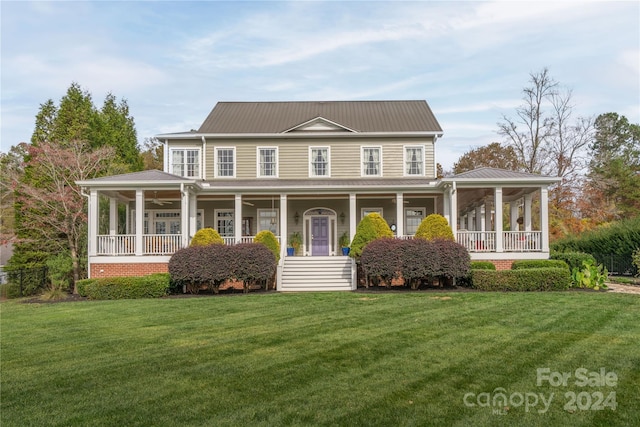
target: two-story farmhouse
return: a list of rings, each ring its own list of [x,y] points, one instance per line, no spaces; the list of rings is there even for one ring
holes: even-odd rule
[[[352,260],[342,255],[339,239],[345,232],[351,238],[361,217],[376,211],[385,218],[398,238],[411,238],[424,217],[434,212],[446,216],[459,243],[467,247],[473,260],[490,260],[502,269],[518,258],[548,258],[548,186],[556,182],[556,178],[485,168],[438,180],[436,172],[436,145],[443,132],[426,101],[346,101],[340,102],[219,102],[197,131],[158,135],[164,143],[164,171],[146,171],[79,182],[89,199],[89,273],[91,277],[138,275],[166,271],[171,254],[188,243],[198,228],[214,227],[228,244],[249,241],[261,230],[271,230],[281,241],[282,255],[278,273],[278,289],[354,289]],[[295,256],[286,256],[288,237],[296,231],[302,238],[302,250]],[[109,219],[101,219],[100,203],[108,203]]]

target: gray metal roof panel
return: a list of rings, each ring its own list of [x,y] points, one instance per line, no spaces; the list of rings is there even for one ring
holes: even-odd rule
[[[310,120],[321,117],[358,132],[429,132],[442,133],[442,128],[425,100],[410,100],[406,101],[315,101],[293,102],[218,102],[200,127],[197,133],[212,134],[243,134],[282,133]]]

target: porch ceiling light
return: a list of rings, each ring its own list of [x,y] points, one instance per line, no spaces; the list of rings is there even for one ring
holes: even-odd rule
[[[294,221],[296,225],[298,224],[299,220],[300,217],[298,212],[296,211],[294,215]]]
[[[341,212],[340,217],[339,215],[342,224],[344,224],[345,220],[345,213],[343,212]]]

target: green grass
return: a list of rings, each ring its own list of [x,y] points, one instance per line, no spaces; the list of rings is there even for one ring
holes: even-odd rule
[[[479,426],[494,425],[621,426],[640,425],[640,321],[640,296],[583,292],[545,293],[379,293],[312,293],[41,304],[24,304],[13,301],[0,303],[1,372],[0,421],[1,426],[236,426],[325,425],[400,426],[423,425]],[[493,393],[496,388],[504,388],[508,396],[519,393],[555,394],[549,410],[542,414],[524,406],[468,407],[463,401],[465,394]],[[602,367],[618,376],[616,387],[578,387],[572,375],[567,387],[536,386],[536,369],[573,373],[580,367],[595,372]],[[566,393],[616,392],[617,409],[565,411]]]

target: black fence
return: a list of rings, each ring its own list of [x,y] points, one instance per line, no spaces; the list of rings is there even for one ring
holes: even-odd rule
[[[592,254],[599,264],[603,264],[611,275],[624,276],[636,276],[638,273],[638,269],[633,263],[631,257],[611,254]]]
[[[1,297],[5,298],[12,298],[33,295],[46,287],[49,281],[47,267],[35,267],[33,268],[26,268],[11,270],[0,270]]]

